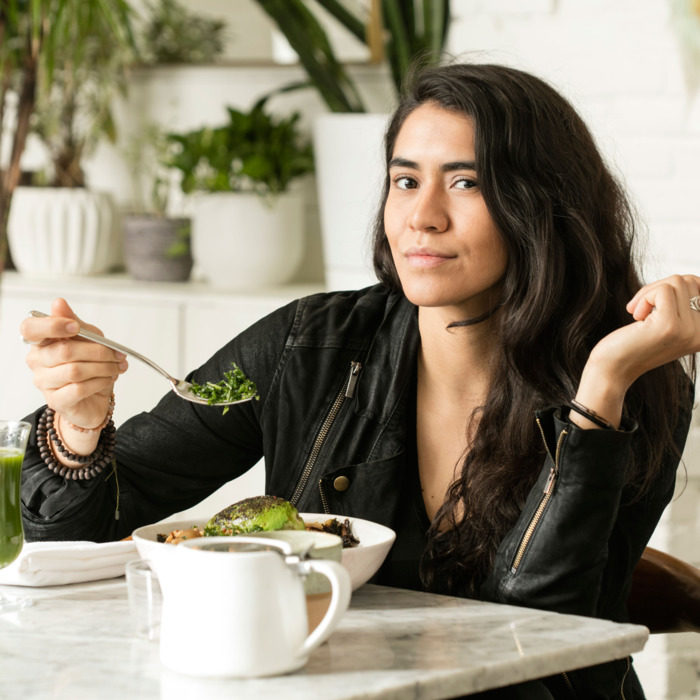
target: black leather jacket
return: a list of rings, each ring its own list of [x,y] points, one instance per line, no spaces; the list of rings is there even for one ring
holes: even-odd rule
[[[360,291],[314,295],[285,306],[260,321],[226,345],[189,377],[199,381],[219,379],[234,359],[257,384],[261,400],[235,406],[225,414],[219,409],[187,403],[168,393],[152,411],[131,418],[117,432],[118,471],[86,482],[67,481],[53,474],[41,463],[33,436],[24,466],[23,509],[27,539],[116,539],[138,527],[195,504],[229,480],[245,472],[264,455],[266,471],[266,492],[292,500],[301,511],[346,514],[392,525],[399,506],[400,485],[405,476],[406,424],[416,416],[409,389],[415,373],[418,338],[416,309],[402,297],[379,285]],[[520,517],[499,548],[495,565],[481,592],[485,599],[624,621],[630,575],[673,492],[677,459],[670,455],[655,485],[642,500],[633,501],[622,477],[634,443],[634,430],[580,430],[552,408],[537,416],[549,453]],[[578,690],[578,698],[617,697],[629,665],[625,660],[586,672]],[[677,448],[682,451],[690,412],[677,428]],[[571,674],[565,685],[577,685],[577,674]],[[641,697],[628,687],[626,697]],[[119,519],[115,519],[119,483]]]

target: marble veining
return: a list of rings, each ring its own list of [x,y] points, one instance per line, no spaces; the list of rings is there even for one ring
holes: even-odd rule
[[[343,700],[381,698],[385,700],[448,698],[626,656],[642,649],[649,633],[644,627],[481,602],[367,585],[354,592],[351,607],[330,639],[312,654],[305,668],[291,675],[265,679],[237,680],[200,680],[164,669],[159,662],[158,643],[134,637],[123,578],[100,582],[38,589],[0,587],[9,593],[33,597],[35,604],[20,611],[0,615],[0,697],[33,699],[134,699],[186,700],[190,698],[258,700],[266,698]],[[187,650],[183,648],[183,666],[187,660]]]

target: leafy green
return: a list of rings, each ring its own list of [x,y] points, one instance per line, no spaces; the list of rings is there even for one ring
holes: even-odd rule
[[[199,384],[191,381],[191,390],[196,396],[206,399],[209,405],[242,400],[250,398],[255,398],[259,400],[255,383],[246,376],[236,363],[232,363],[232,370],[224,371],[224,378],[216,383],[208,381],[204,384]],[[228,412],[230,406],[225,406],[222,415]]]
[[[295,83],[294,88],[313,86],[332,112],[364,112],[365,108],[354,81],[336,55],[325,27],[317,18],[324,15],[336,21],[328,24],[331,30],[340,25],[353,37],[366,45],[370,53],[370,63],[388,63],[397,96],[401,93],[405,79],[414,66],[432,65],[439,62],[443,53],[451,20],[450,0],[377,0],[373,2],[349,2],[345,0],[255,0],[277,26],[299,58],[299,62],[308,76],[308,81]]]
[[[291,530],[305,530],[305,525],[296,508],[290,502],[278,497],[266,495],[247,498],[229,506],[213,516],[205,526],[204,531],[205,536],[223,536],[262,531]]]
[[[205,127],[184,133],[171,133],[166,135],[171,147],[163,164],[180,172],[181,178],[180,186],[185,195],[197,191],[255,192],[261,195],[274,195],[286,191],[293,180],[314,171],[313,153],[310,139],[301,132],[298,123],[300,115],[297,111],[286,117],[276,117],[265,110],[266,97],[259,100],[248,112],[228,107],[228,122],[216,127]]]
[[[141,51],[143,60],[151,64],[175,64],[189,63],[193,64],[212,63],[223,53],[226,29],[226,22],[218,19],[210,19],[197,14],[175,0],[152,0],[146,4],[149,15],[142,39],[143,47]]]

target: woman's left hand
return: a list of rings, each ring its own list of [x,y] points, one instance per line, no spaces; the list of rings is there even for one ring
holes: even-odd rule
[[[633,318],[633,322],[614,331],[603,338],[593,349],[589,362],[594,362],[600,369],[607,368],[610,377],[617,377],[625,390],[640,376],[650,370],[684,356],[700,351],[700,312],[691,308],[690,299],[700,295],[700,277],[692,275],[675,275],[646,285],[640,289],[628,303],[626,308]]]
[[[692,275],[675,275],[643,286],[626,305],[633,321],[610,333],[599,341],[593,349],[584,368],[575,399],[597,413],[615,426],[619,425],[626,393],[630,385],[646,372],[669,362],[700,351],[700,313],[690,307],[691,298],[700,295],[700,277]],[[591,423],[577,415],[571,414],[574,422],[583,427],[595,427]]]

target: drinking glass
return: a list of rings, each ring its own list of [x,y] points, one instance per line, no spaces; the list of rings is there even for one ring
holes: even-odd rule
[[[22,464],[27,442],[32,426],[27,422],[8,420],[0,420],[0,568],[7,566],[15,560],[21,551],[24,539],[21,512],[20,489]],[[0,593],[0,613],[15,610],[32,602]]]
[[[157,575],[147,560],[138,559],[130,561],[126,564],[125,571],[130,612],[137,636],[151,640],[158,640],[160,627],[162,603],[162,595]]]

